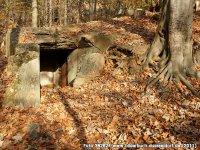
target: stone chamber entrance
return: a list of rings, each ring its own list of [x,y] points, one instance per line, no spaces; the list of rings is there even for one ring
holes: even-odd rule
[[[70,30],[69,31],[54,29],[26,28],[22,28],[18,31],[17,29],[11,29],[6,36],[5,48],[3,52],[9,58],[8,69],[9,74],[12,75],[12,80],[9,84],[4,95],[6,104],[12,105],[33,106],[40,104],[41,100],[41,87],[46,86],[54,88],[67,86],[69,85],[74,87],[79,86],[88,82],[97,76],[99,76],[103,69],[105,62],[104,52],[112,46],[112,42],[109,37],[100,33],[91,33],[76,35],[70,35]]]
[[[72,51],[64,49],[42,49],[41,47],[40,52],[40,85],[42,86],[46,86],[54,88],[57,87],[63,87],[68,85],[68,63],[67,59],[69,55]]]

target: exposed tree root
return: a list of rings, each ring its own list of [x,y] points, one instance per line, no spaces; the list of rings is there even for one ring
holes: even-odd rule
[[[191,1],[185,1],[184,7],[179,7],[182,2],[181,0],[171,0],[169,3],[169,0],[163,1],[162,12],[160,22],[158,26],[155,38],[151,45],[142,58],[142,62],[143,68],[149,67],[153,68],[153,70],[157,72],[156,76],[151,79],[146,86],[144,90],[146,92],[148,87],[152,86],[158,82],[158,81],[162,80],[165,88],[170,87],[170,83],[174,83],[179,90],[182,91],[178,83],[180,82],[190,90],[192,94],[200,98],[199,93],[195,91],[192,85],[187,81],[186,77],[200,78],[200,72],[192,68],[194,64],[192,57],[192,27],[191,29],[192,23],[192,8]],[[186,7],[189,12],[185,13]],[[188,16],[188,13],[191,13],[191,16]],[[179,8],[181,10],[176,10]]]
[[[164,77],[166,73],[168,70],[167,71],[168,66],[166,67],[165,68],[160,70],[157,74],[156,77],[153,78],[149,81],[144,90],[146,93],[146,91],[148,87],[153,85],[158,82],[160,78]]]
[[[178,84],[176,80],[173,80],[173,82],[176,87],[181,94],[184,95],[185,98],[186,96],[185,94]]]
[[[185,85],[192,93],[193,94],[198,97],[200,98],[200,95],[195,91],[193,87],[189,82],[190,81],[188,81],[182,76],[183,75],[179,73],[178,76],[183,85]]]
[[[158,82],[161,78],[163,80],[163,84],[165,84],[167,85],[163,87],[166,88],[168,88],[171,82],[174,81],[173,82],[179,90],[182,93],[178,84],[179,81],[184,85],[188,88],[187,89],[191,91],[191,93],[200,98],[200,95],[196,92],[191,84],[187,81],[186,77],[183,76],[183,74],[185,75],[185,73],[180,72],[182,71],[179,71],[175,73],[173,70],[172,64],[170,60],[170,56],[171,54],[170,52],[166,52],[167,49],[165,45],[160,43],[163,48],[159,47],[159,49],[155,49],[155,46],[152,46],[156,43],[153,43],[151,47],[147,50],[146,57],[146,58],[142,60],[144,61],[142,64],[144,69],[145,68],[148,66],[150,66],[153,70],[157,72],[156,76],[151,79],[150,80],[147,84],[144,90],[146,94],[146,92],[148,87],[152,86]],[[200,79],[200,72],[192,68],[189,68],[186,72],[186,74],[189,77],[193,77],[199,79]],[[161,61],[156,65],[153,60],[156,56],[159,57],[161,57]],[[155,51],[157,50],[158,52]]]
[[[200,95],[195,91],[193,87],[182,74],[183,73],[179,72],[173,73],[172,68],[172,66],[170,62],[169,64],[162,68],[157,72],[156,76],[151,79],[150,80],[147,84],[144,89],[145,94],[147,90],[150,86],[152,86],[158,82],[160,80],[164,81],[163,82],[163,84],[167,84],[164,87],[165,91],[168,87],[169,88],[171,82],[173,81],[173,82],[178,89],[183,95],[184,93],[181,89],[178,84],[179,81],[184,85],[188,88],[187,89],[191,91],[191,93],[195,95],[195,96],[200,98]]]

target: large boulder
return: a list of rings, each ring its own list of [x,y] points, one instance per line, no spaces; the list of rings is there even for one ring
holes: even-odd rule
[[[68,57],[68,85],[74,86],[78,86],[83,84],[86,83],[91,80],[102,72],[105,62],[104,54],[108,51],[109,48],[113,46],[113,41],[111,37],[103,34],[101,33],[91,33],[89,34],[81,35],[79,43],[79,48],[73,51]]]
[[[40,69],[39,60],[40,62],[39,55],[39,46],[34,44],[29,44],[27,45],[25,44],[23,49],[23,45],[20,45],[19,52],[14,55],[10,57],[9,58],[8,71],[9,75],[12,75],[13,79],[11,83],[8,86],[5,93],[4,100],[5,104],[12,105],[30,106],[34,106],[40,103],[40,79],[39,77]]]
[[[97,53],[92,53],[90,54],[81,56],[80,62],[78,66],[78,69],[76,77],[74,81],[73,86],[79,86],[85,83],[86,83],[95,77],[99,75],[102,71],[105,64],[105,59],[103,54]]]
[[[113,46],[113,39],[109,36],[101,33],[97,33],[93,33],[85,34],[80,36],[79,44],[79,48],[73,51],[68,57],[68,85],[71,85],[76,86],[81,85],[89,81],[96,76],[99,75],[102,70],[105,63],[105,60],[104,55],[108,50],[109,48]]]
[[[86,47],[88,48],[77,49],[72,52],[68,57],[68,85],[73,85],[74,82],[77,76],[78,70],[79,65],[80,67],[80,63],[84,63],[85,62],[81,61],[82,57],[84,56],[84,57],[90,54],[94,53],[98,53],[100,51],[97,48],[93,47]],[[84,65],[86,64],[81,64]]]
[[[81,36],[81,40],[85,41],[86,43],[92,47],[94,47],[98,49],[99,51],[99,53],[107,53],[105,52],[109,50],[108,49],[114,45],[113,38],[113,37],[106,35],[102,33],[94,33],[96,32],[93,33],[85,34]]]

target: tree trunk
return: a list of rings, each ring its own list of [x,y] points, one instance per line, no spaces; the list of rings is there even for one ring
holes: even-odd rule
[[[94,0],[89,0],[89,4],[90,16],[90,20],[91,22],[94,18]]]
[[[97,0],[94,0],[94,17],[96,21],[97,18]]]
[[[65,0],[64,3],[64,25],[67,25],[68,21],[68,0]]]
[[[57,25],[61,26],[62,24],[62,19],[63,13],[61,13],[65,11],[64,10],[62,6],[62,1],[60,0],[58,0],[56,4],[55,12],[55,16],[56,24]]]
[[[55,7],[56,4],[54,0],[52,0],[51,2],[51,6],[52,20],[52,25],[56,24],[55,23],[55,12],[56,8],[55,10],[56,6]]]
[[[32,27],[38,27],[38,13],[37,4],[37,0],[32,0]]]
[[[78,10],[77,23],[80,23],[82,19],[82,4],[85,2],[82,0],[78,0]]]
[[[53,16],[53,11],[52,4],[52,0],[49,0],[49,26],[51,27],[52,26]]]
[[[44,22],[44,26],[48,26],[48,0],[45,0],[45,15]]]
[[[193,69],[194,63],[193,64],[192,43],[192,32],[193,10],[193,0],[167,0],[163,2],[161,20],[158,26],[156,35],[153,42],[150,47],[147,51],[144,63],[145,67],[150,64],[153,66],[159,65],[157,74],[147,85],[144,91],[150,86],[156,83],[159,79],[163,79],[164,84],[166,83],[168,88],[170,81],[173,81],[178,88],[178,82],[181,81],[183,85],[185,85],[194,95],[198,96],[198,94],[191,85],[186,79],[187,76],[193,77],[200,78],[200,73]],[[156,58],[162,58],[158,60],[159,64],[154,62]]]

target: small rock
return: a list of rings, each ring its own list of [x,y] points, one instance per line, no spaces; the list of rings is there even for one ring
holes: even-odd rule
[[[17,135],[12,137],[13,140],[15,140],[15,143],[21,142],[22,140],[23,135],[21,134],[17,134]]]
[[[127,107],[128,106],[128,102],[126,101],[122,101],[123,106]]]

